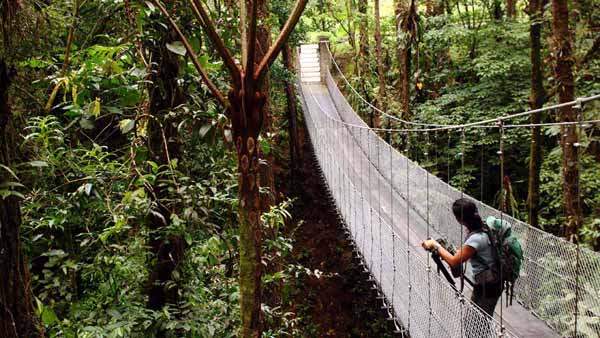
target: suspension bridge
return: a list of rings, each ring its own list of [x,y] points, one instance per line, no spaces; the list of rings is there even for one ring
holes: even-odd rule
[[[422,133],[426,139],[446,133],[464,134],[468,128],[487,127],[499,129],[499,158],[503,159],[502,137],[505,128],[518,126],[504,123],[514,116],[526,116],[529,112],[458,126],[448,126],[404,123],[405,129],[385,129],[369,128],[355,112],[338,87],[331,71],[339,71],[338,78],[345,79],[329,50],[327,43],[300,46],[298,62],[299,70],[298,86],[312,146],[330,195],[363,264],[379,293],[385,308],[402,336],[423,337],[600,337],[600,254],[542,231],[507,215],[473,198],[484,218],[490,215],[509,221],[524,250],[524,263],[515,290],[516,300],[510,307],[502,296],[492,318],[470,301],[471,289],[466,285],[464,292],[452,286],[438,271],[427,253],[421,247],[421,241],[427,238],[445,238],[456,247],[462,246],[466,234],[462,226],[456,222],[451,209],[453,200],[469,196],[428,172],[385,141],[383,136],[395,133]],[[598,97],[577,100],[575,107]],[[375,112],[391,118],[397,118],[370,106]],[[544,109],[558,109],[563,104]]]

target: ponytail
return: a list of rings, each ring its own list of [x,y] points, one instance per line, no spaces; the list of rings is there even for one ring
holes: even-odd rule
[[[473,231],[481,229],[483,226],[483,222],[478,212],[477,206],[471,200],[464,198],[460,198],[453,203],[452,208],[454,214],[457,220],[464,222],[469,231]]]

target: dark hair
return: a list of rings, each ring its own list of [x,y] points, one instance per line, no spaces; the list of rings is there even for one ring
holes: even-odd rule
[[[452,209],[454,214],[457,219],[464,222],[469,231],[480,230],[483,226],[483,222],[478,212],[477,206],[470,200],[465,198],[461,198],[453,202]]]

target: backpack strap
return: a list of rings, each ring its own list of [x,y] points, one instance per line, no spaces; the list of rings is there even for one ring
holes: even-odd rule
[[[483,221],[482,228],[469,232],[465,240],[465,241],[473,235],[477,233],[483,233],[487,234],[490,244],[492,253],[493,261],[492,263],[488,265],[488,269],[496,269],[496,273],[500,283],[502,282],[501,277],[501,270],[500,272],[501,266],[500,259],[498,255],[497,246],[489,228],[487,224]],[[464,288],[464,270],[461,276],[461,293]]]
[[[496,265],[497,273],[501,273],[501,264],[500,259],[495,241],[488,226],[484,223],[483,225],[482,232],[486,233],[490,241],[491,245],[493,259],[493,263],[491,263]],[[498,276],[499,278],[502,276]]]

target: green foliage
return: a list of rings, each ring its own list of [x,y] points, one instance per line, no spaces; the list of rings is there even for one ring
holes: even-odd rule
[[[545,282],[540,285],[541,292],[545,297],[538,299],[526,300],[532,303],[526,305],[531,307],[544,318],[548,319],[551,326],[563,332],[572,332],[576,320],[574,313],[577,298],[575,292],[572,278],[565,281],[554,277],[549,276],[548,278],[540,278],[540,280]],[[585,279],[576,274],[580,288],[585,290],[585,294],[590,296],[592,299],[579,299],[577,304],[579,315],[577,319],[578,325],[578,337],[595,337],[600,328],[600,324],[595,315],[600,309],[595,305],[594,296],[598,296],[598,290],[594,287],[599,281],[597,276],[591,276]],[[546,271],[577,271],[577,261],[566,261],[558,257],[554,254],[550,253],[540,259],[536,264],[549,267]],[[573,313],[566,314],[564,308],[573,309]],[[598,264],[598,261],[588,261],[587,263],[591,265]],[[580,267],[584,272],[586,268],[585,264]]]
[[[96,1],[20,2],[22,14],[14,28],[12,48],[0,49],[0,58],[10,57],[17,74],[9,96],[23,141],[17,151],[23,162],[12,166],[0,165],[0,198],[18,197],[22,202],[24,249],[30,265],[36,312],[50,337],[235,337],[239,323],[237,196],[237,177],[228,118],[202,82],[180,41],[151,1]],[[487,21],[490,3],[476,1],[436,17],[421,17],[417,44],[413,49],[413,74],[424,86],[421,94],[411,87],[413,120],[446,124],[470,122],[525,110],[528,106],[529,84],[528,21]],[[263,234],[265,337],[317,335],[316,327],[304,321],[302,305],[295,304],[306,280],[332,277],[292,263],[293,233],[302,223],[293,224],[290,213],[293,201],[285,200],[262,215]],[[429,147],[414,135],[409,154],[454,185],[490,203],[499,190],[498,129],[466,130],[464,142],[460,133],[432,133]],[[356,14],[356,2],[312,1],[302,22],[292,37],[292,46],[301,40],[314,42],[320,34],[330,37],[352,83],[372,99],[378,95],[375,58],[370,56],[368,67],[358,77],[354,62],[358,22],[364,18]],[[600,248],[599,214],[600,203],[597,155],[598,134],[596,126],[587,126],[581,142],[581,191],[585,225],[580,234],[585,244]],[[557,145],[559,129],[546,129],[542,178],[542,226],[556,233],[562,232],[561,153]],[[163,286],[167,290],[177,290],[177,302],[156,310],[148,309],[148,284],[157,260],[153,248],[158,240],[168,244],[173,237],[185,241],[183,257]],[[229,74],[205,35],[197,29],[192,12],[185,6],[173,6],[168,9],[183,30],[213,82],[225,92],[229,85]],[[258,139],[261,152],[283,162],[287,152],[281,146],[288,136],[284,128],[285,99],[280,86],[295,77],[277,63],[271,70],[271,104],[274,127]],[[505,169],[514,185],[510,201],[515,214],[524,215],[525,190],[529,135],[528,130],[509,130],[505,139]],[[392,3],[385,3],[382,20],[385,67],[390,111],[397,111],[397,37]],[[208,3],[225,43],[239,60],[239,9],[230,2]],[[180,106],[153,112],[151,97],[164,99],[169,87],[161,79],[163,66],[180,68],[174,78],[184,97]],[[599,91],[600,61],[594,58],[576,67],[577,93],[584,96]],[[596,39],[583,20],[574,26],[576,60],[580,60]],[[270,2],[271,16],[265,20],[275,34],[289,14],[290,1]],[[566,291],[548,296],[539,306],[540,313],[551,314],[559,307],[573,305],[573,295]],[[67,33],[73,26],[74,38],[65,64]],[[582,329],[594,331],[593,319],[582,317]],[[352,102],[367,120],[369,109],[357,101]],[[585,109],[585,118],[597,118],[597,106]],[[166,147],[172,154],[166,161],[154,152]],[[559,260],[548,256],[539,264],[560,264]],[[164,56],[175,56],[173,65],[164,65]],[[546,67],[546,82],[552,82],[551,69]],[[573,318],[556,318],[556,322],[570,323]],[[159,219],[162,225],[155,227],[151,220]],[[554,113],[542,118],[555,121]],[[79,16],[72,14],[79,3]]]
[[[62,126],[54,117],[31,119],[24,145],[37,150],[36,160],[47,165],[23,170],[23,174],[37,174],[36,186],[49,188],[32,190],[24,207],[25,229],[30,254],[34,258],[33,271],[33,286],[36,291],[38,311],[51,337],[146,337],[160,331],[173,332],[167,336],[209,336],[232,337],[237,325],[237,284],[233,272],[236,229],[229,227],[217,236],[216,231],[235,218],[236,190],[233,161],[222,158],[218,160],[210,150],[194,153],[195,171],[201,179],[195,180],[174,169],[175,165],[161,166],[149,161],[142,175],[134,174],[132,163],[98,145],[64,147],[72,142]],[[166,307],[157,312],[146,309],[144,289],[150,271],[148,245],[158,232],[173,235],[184,235],[190,247],[183,265],[173,272],[173,279],[182,281],[181,307]],[[155,204],[145,186],[157,183],[171,189],[182,206],[180,214],[174,214],[165,229],[153,230],[146,226],[148,216],[155,211]]]

